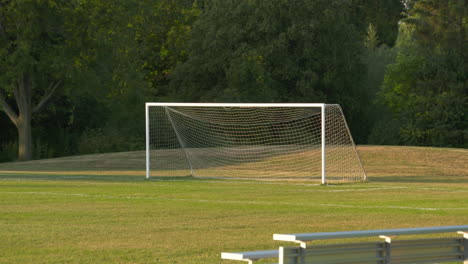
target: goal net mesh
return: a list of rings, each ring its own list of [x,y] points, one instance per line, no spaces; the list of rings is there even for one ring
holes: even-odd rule
[[[322,153],[321,140],[321,107],[229,107],[177,106],[150,106],[148,110],[149,118],[150,173],[152,177],[173,176],[186,176],[230,178],[280,179],[304,179],[321,180]],[[338,105],[326,105],[326,134],[326,173],[327,181],[350,182],[365,180],[365,174],[356,151],[342,112]]]

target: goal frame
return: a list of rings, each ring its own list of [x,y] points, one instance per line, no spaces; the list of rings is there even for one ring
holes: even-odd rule
[[[170,106],[179,107],[183,106],[192,107],[243,107],[247,108],[258,107],[312,107],[320,108],[321,114],[321,184],[327,184],[326,169],[326,153],[325,155],[326,141],[325,135],[326,127],[326,117],[325,112],[326,106],[331,104],[319,103],[186,103],[164,102],[147,102],[145,105],[145,119],[146,141],[146,179],[150,179],[150,129],[149,108],[156,106],[165,107],[163,106],[172,107]],[[345,119],[345,126],[350,136],[350,139],[355,149],[355,145],[348,126]],[[358,160],[362,169],[364,172],[364,181],[367,180],[367,176],[363,167],[362,168],[362,163],[358,155],[357,156]]]

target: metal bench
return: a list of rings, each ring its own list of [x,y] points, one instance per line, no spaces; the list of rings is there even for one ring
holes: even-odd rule
[[[276,234],[273,236],[274,240],[293,242],[300,243],[300,247],[280,247],[279,254],[279,264],[333,264],[338,263],[355,264],[384,264],[397,263],[401,264],[420,263],[433,263],[456,262],[468,264],[468,225],[462,226],[431,227],[417,228],[395,229],[335,232],[310,233],[298,234]],[[347,238],[374,237],[374,236],[383,239],[383,241],[362,243],[355,243],[324,245],[308,245],[307,242],[317,240]],[[464,235],[460,238],[432,238],[405,240],[394,240],[395,237],[401,235],[413,235],[443,233],[448,233],[455,232]]]
[[[457,262],[468,264],[468,225],[460,226],[431,227],[415,228],[393,229],[312,233],[290,234],[273,234],[274,240],[299,243],[299,247],[280,247],[279,250],[256,251],[232,253],[222,253],[222,259],[246,261],[251,264],[256,260],[271,258],[277,258],[279,264],[335,264],[339,263],[346,264],[393,264]],[[378,237],[382,241],[370,242],[323,245],[308,245],[311,241],[346,238],[360,238],[363,237]],[[462,234],[461,238],[429,238],[405,240],[398,240],[394,237],[401,235],[414,235],[444,233],[451,232]]]

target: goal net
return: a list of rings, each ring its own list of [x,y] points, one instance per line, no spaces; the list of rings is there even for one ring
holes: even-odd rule
[[[342,111],[339,105],[319,104],[241,104],[203,103],[146,103],[146,154],[147,178],[169,176],[188,176],[226,178],[277,179],[316,180],[324,183],[331,182],[351,182],[364,181],[366,176],[353,142]]]

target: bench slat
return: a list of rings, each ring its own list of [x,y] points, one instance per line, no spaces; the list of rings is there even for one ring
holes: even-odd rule
[[[241,252],[237,252],[233,253],[225,252],[221,253],[221,258],[223,259],[236,260],[245,260],[243,261],[252,260],[256,260],[270,258],[277,258],[279,253],[279,250],[266,250],[262,251],[257,251]]]

